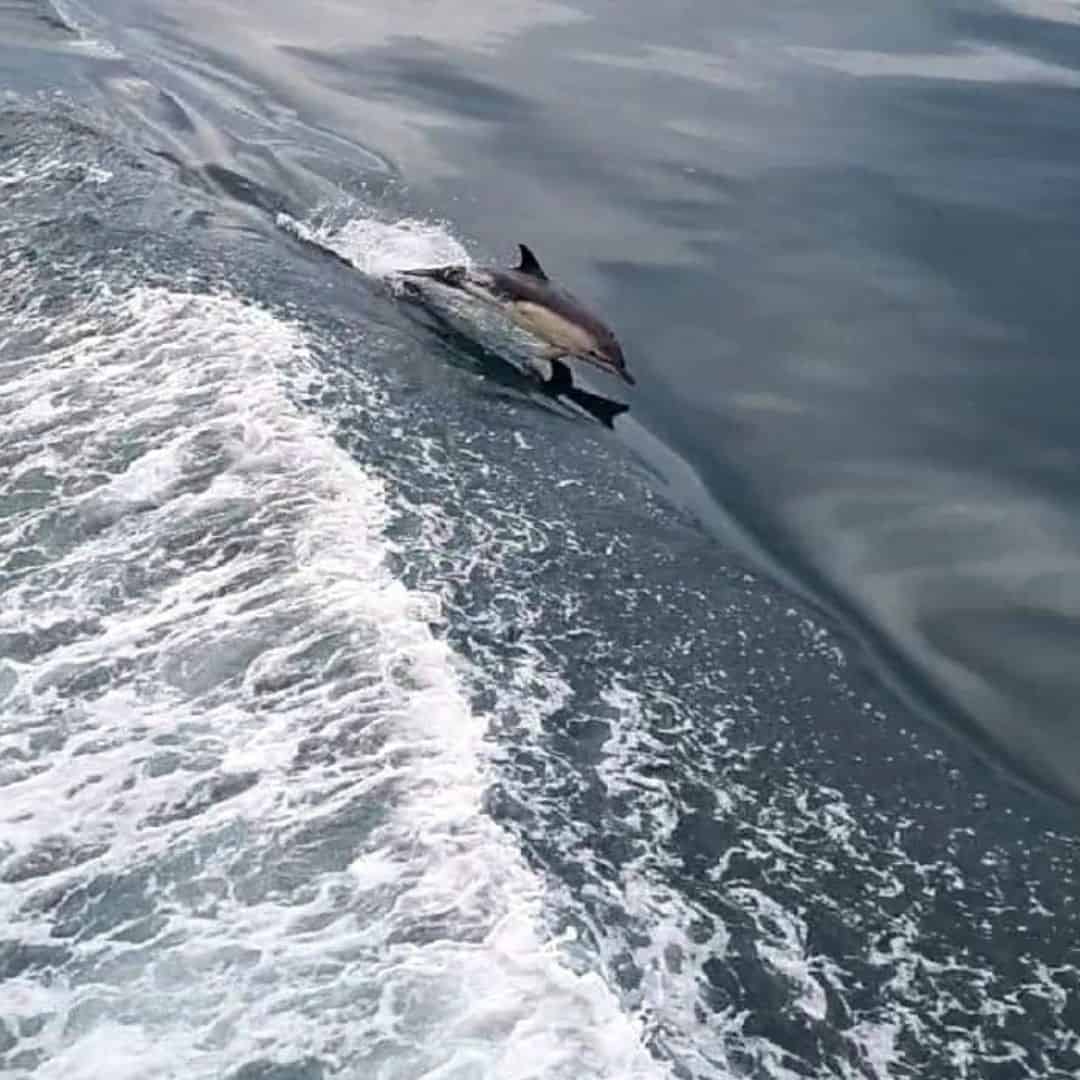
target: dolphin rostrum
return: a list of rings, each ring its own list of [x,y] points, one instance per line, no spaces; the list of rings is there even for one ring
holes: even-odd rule
[[[519,267],[507,269],[454,266],[402,271],[405,277],[429,279],[446,287],[458,290],[500,309],[515,323],[545,343],[544,357],[550,364],[545,379],[552,379],[554,370],[550,365],[561,357],[577,358],[618,376],[631,385],[636,381],[628,372],[620,345],[609,327],[571,294],[550,281],[535,256],[526,245],[520,243],[521,261]]]

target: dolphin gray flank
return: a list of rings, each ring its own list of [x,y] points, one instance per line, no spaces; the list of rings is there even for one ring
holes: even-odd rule
[[[456,289],[503,311],[513,322],[545,343],[545,357],[549,362],[564,357],[580,359],[620,378],[632,385],[636,382],[627,370],[621,347],[611,329],[572,294],[551,282],[533,253],[525,244],[519,244],[522,259],[516,268],[506,269],[487,267],[471,269],[462,265],[402,271],[405,277],[429,279],[449,288]]]

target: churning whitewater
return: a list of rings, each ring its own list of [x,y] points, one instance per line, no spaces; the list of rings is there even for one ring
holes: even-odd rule
[[[450,651],[428,630],[439,600],[407,590],[387,568],[386,495],[290,398],[314,373],[303,331],[240,299],[137,286],[119,293],[101,282],[61,321],[32,312],[16,320],[9,335],[37,341],[33,352],[4,365],[5,458],[22,507],[6,516],[2,544],[33,566],[7,594],[3,612],[5,805],[2,923],[19,935],[24,972],[7,980],[21,1061],[42,1076],[218,1076],[243,1060],[317,1060],[384,1077],[434,1075],[438,1068],[510,1077],[526,1058],[551,1075],[654,1075],[632,1023],[596,975],[569,973],[540,924],[540,884],[480,806],[486,782],[485,718],[470,713]],[[42,963],[61,975],[41,982],[31,974]],[[16,263],[7,280],[34,276]]]

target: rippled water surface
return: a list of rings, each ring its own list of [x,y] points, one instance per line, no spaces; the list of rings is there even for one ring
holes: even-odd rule
[[[1066,1078],[1080,1071],[1076,555],[1080,549],[1073,353],[1080,13],[1066,0],[953,6],[537,3],[272,4],[0,2],[0,1073],[14,1077],[442,1080],[572,1078]],[[617,327],[637,388],[580,371],[578,404],[545,394],[518,371],[522,344],[489,314],[415,304],[394,272],[413,266],[509,260],[519,240]],[[629,405],[608,429],[594,419],[597,396]]]

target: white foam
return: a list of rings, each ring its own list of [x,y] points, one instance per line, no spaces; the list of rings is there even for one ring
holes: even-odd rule
[[[708,981],[704,965],[725,955],[729,941],[725,927],[669,885],[670,871],[662,853],[679,821],[678,800],[665,781],[651,772],[651,766],[667,755],[648,715],[648,698],[615,682],[603,697],[616,714],[597,772],[610,797],[627,796],[634,809],[630,823],[636,832],[650,837],[648,847],[620,868],[621,905],[634,926],[633,959],[643,976],[635,1005],[654,1031],[654,1037],[685,1066],[693,1065],[707,1076],[729,1073],[727,1041],[732,1023],[702,1008],[702,992]],[[610,964],[623,946],[617,935],[601,931],[602,948]],[[702,936],[702,926],[714,927]]]
[[[277,216],[277,226],[308,241],[327,248],[346,258],[362,272],[372,277],[383,278],[403,270],[451,264],[470,264],[468,252],[443,224],[407,218],[388,222],[365,216],[350,217],[340,228],[302,223],[283,212]]]
[[[18,1052],[38,1056],[38,1076],[221,1077],[249,1060],[294,1061],[309,1055],[345,1074],[379,1077],[636,1077],[662,1072],[642,1047],[642,1035],[601,978],[569,971],[542,930],[543,886],[480,807],[488,782],[484,718],[470,711],[456,674],[460,661],[427,629],[436,601],[410,592],[387,571],[384,526],[392,510],[382,483],[357,465],[294,402],[290,392],[318,376],[303,330],[237,298],[142,287],[113,295],[101,284],[94,299],[51,328],[48,348],[0,386],[23,420],[49,420],[49,430],[10,435],[7,445],[29,461],[47,446],[51,501],[8,517],[4,532],[40,547],[41,559],[4,597],[28,641],[0,736],[22,773],[4,788],[0,918],[9,937],[47,942],[61,920],[79,929],[60,935],[68,956],[52,977],[31,970],[11,982],[16,1019],[46,1021],[19,1037]],[[53,639],[65,619],[79,624]]]
[[[754,916],[759,933],[756,943],[757,953],[767,965],[786,979],[796,990],[794,1004],[813,1020],[824,1020],[826,1012],[826,992],[813,970],[813,959],[807,954],[805,921],[795,913],[789,910],[762,889],[744,886],[730,890],[729,895]]]

